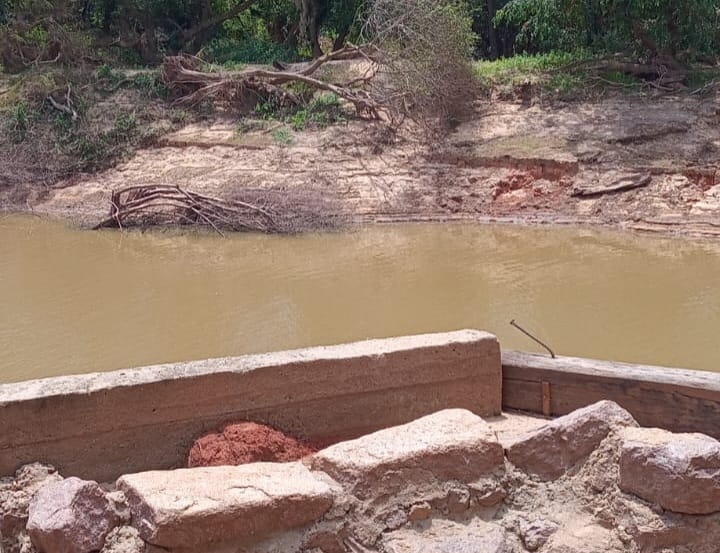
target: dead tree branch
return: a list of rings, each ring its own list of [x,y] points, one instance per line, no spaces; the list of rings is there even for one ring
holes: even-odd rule
[[[52,94],[48,95],[47,99],[53,108],[69,115],[73,121],[78,120],[78,115],[76,111],[73,107],[73,103],[71,97],[71,89],[69,84],[68,84],[65,96],[65,102],[66,103],[62,104],[55,100]]]
[[[373,96],[361,85],[371,79],[375,72],[371,70],[364,78],[354,80],[348,83],[336,83],[328,82],[314,76],[321,67],[328,62],[358,57],[363,57],[373,64],[372,57],[374,51],[371,47],[351,46],[325,55],[306,66],[302,66],[295,70],[273,70],[261,68],[253,68],[237,72],[219,73],[200,70],[201,60],[190,56],[176,56],[166,58],[163,67],[163,79],[166,84],[175,94],[179,103],[194,105],[206,100],[219,101],[229,103],[240,102],[245,95],[252,93],[257,97],[266,98],[272,96],[279,100],[279,105],[299,105],[301,101],[297,94],[285,86],[295,83],[302,83],[315,90],[331,92],[354,106],[358,115],[378,119],[384,110],[383,100]]]
[[[98,224],[95,228],[115,227],[121,229],[125,226],[146,223],[151,220],[154,224],[173,223],[179,220],[209,227],[222,236],[222,229],[238,231],[245,230],[272,233],[279,231],[274,215],[265,208],[242,201],[219,199],[197,193],[184,190],[178,186],[164,185],[129,186],[115,191],[111,195],[109,217]]]

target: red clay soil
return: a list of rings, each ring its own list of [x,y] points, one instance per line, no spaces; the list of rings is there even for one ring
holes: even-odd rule
[[[288,462],[297,460],[313,453],[317,450],[271,427],[251,422],[242,422],[227,424],[220,433],[215,432],[209,433],[197,439],[190,450],[187,463],[189,468],[206,466],[237,465],[255,462]]]

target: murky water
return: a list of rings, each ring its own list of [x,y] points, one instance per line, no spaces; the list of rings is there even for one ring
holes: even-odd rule
[[[164,362],[240,354],[397,335],[473,327],[497,333],[504,347],[537,351],[535,345],[508,324],[513,317],[563,354],[715,370],[720,370],[720,244],[579,229],[549,229],[463,225],[409,225],[374,227],[350,233],[291,237],[239,235],[224,239],[215,236],[162,233],[79,232],[36,218],[7,217],[0,220],[0,381],[13,381],[60,374],[100,371]]]

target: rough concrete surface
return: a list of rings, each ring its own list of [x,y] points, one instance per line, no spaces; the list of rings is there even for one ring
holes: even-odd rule
[[[463,525],[449,521],[434,520],[429,526],[421,530],[407,529],[389,533],[382,539],[385,553],[511,553],[506,532],[502,527],[478,520],[468,525]]]
[[[59,482],[63,479],[52,466],[37,463],[33,463],[19,468],[14,477],[0,478],[0,550],[4,553],[11,553],[23,551],[31,544],[25,529],[27,524],[29,505],[36,492],[49,483]]]
[[[622,432],[619,480],[620,487],[623,491],[634,494],[665,509],[680,513],[701,515],[720,512],[720,442],[703,434],[675,434],[661,429],[643,428],[629,428]]]
[[[720,537],[720,511],[697,516],[668,511],[659,503],[663,498],[642,498],[625,490],[622,461],[628,450],[644,453],[632,470],[639,470],[643,461],[660,455],[676,472],[651,471],[632,478],[644,485],[653,481],[661,492],[674,487],[678,478],[690,481],[685,494],[707,502],[706,491],[693,488],[692,478],[702,477],[709,491],[717,474],[714,458],[716,442],[705,437],[677,435],[620,425],[612,428],[595,448],[556,479],[546,480],[506,463],[492,473],[466,482],[456,479],[473,477],[483,462],[496,466],[497,442],[493,442],[492,425],[517,433],[524,424],[530,430],[539,423],[536,419],[503,415],[487,425],[465,410],[448,410],[416,421],[418,427],[408,432],[406,425],[367,436],[366,448],[357,447],[362,440],[333,446],[348,455],[334,457],[350,468],[350,477],[376,465],[384,468],[361,495],[353,495],[344,474],[338,472],[336,483],[326,472],[310,471],[300,462],[159,471],[127,475],[119,480],[120,491],[104,485],[123,524],[106,536],[102,553],[466,553],[716,553]],[[493,443],[484,461],[472,456],[455,460],[461,466],[448,471],[392,467],[392,448],[398,446],[395,459],[416,460],[442,467],[441,458],[422,453],[472,449],[472,439]],[[2,553],[35,553],[22,528]],[[578,428],[593,436],[608,424],[597,416]],[[22,477],[1,482],[5,489],[14,489],[24,481]],[[606,412],[619,414],[617,406],[605,405]],[[128,526],[126,509],[131,510],[133,526]],[[561,457],[566,453],[549,448]],[[24,482],[32,489],[32,478]]]
[[[499,344],[493,335],[472,330],[394,338],[268,354],[182,363],[113,372],[45,379],[0,386],[0,409],[4,426],[0,439],[0,474],[12,474],[18,466],[41,458],[56,466],[62,474],[109,481],[124,473],[184,466],[193,439],[232,420],[247,420],[267,424],[302,440],[329,443],[409,421],[444,408],[467,408],[480,415],[499,415],[501,408],[501,373]]]
[[[369,496],[380,486],[389,494],[392,480],[401,491],[413,474],[421,470],[424,479],[434,479],[438,481],[455,480],[467,483],[502,469],[504,460],[502,447],[490,427],[481,418],[466,410],[452,409],[426,416],[404,425],[381,430],[351,441],[342,442],[324,449],[307,460],[313,470],[323,471],[346,486],[351,492],[360,496]]]

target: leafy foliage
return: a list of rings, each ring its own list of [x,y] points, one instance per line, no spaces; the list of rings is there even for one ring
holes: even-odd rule
[[[286,107],[276,104],[273,96],[266,101],[257,104],[255,110],[256,115],[262,119],[280,121],[290,124],[295,131],[300,131],[310,127],[319,128],[324,128],[334,123],[344,122],[349,118],[341,102],[339,97],[331,93],[326,93],[310,99],[306,104],[300,106]]]
[[[431,132],[443,132],[457,122],[470,105],[476,91],[476,84],[471,63],[476,36],[472,31],[472,22],[467,3],[460,0],[372,0],[364,33],[367,39],[374,41],[384,53],[383,68],[388,84],[384,92],[387,97],[399,98],[404,107],[411,104],[413,113],[419,115],[420,121],[440,123]],[[398,109],[398,113],[409,114],[408,109]]]
[[[495,16],[495,23],[509,25],[517,29],[516,46],[518,50],[526,52],[545,52],[555,50],[574,50],[578,48],[592,48],[605,51],[618,51],[630,49],[644,55],[672,55],[714,54],[720,44],[720,0],[689,0],[682,2],[670,0],[512,0]]]

